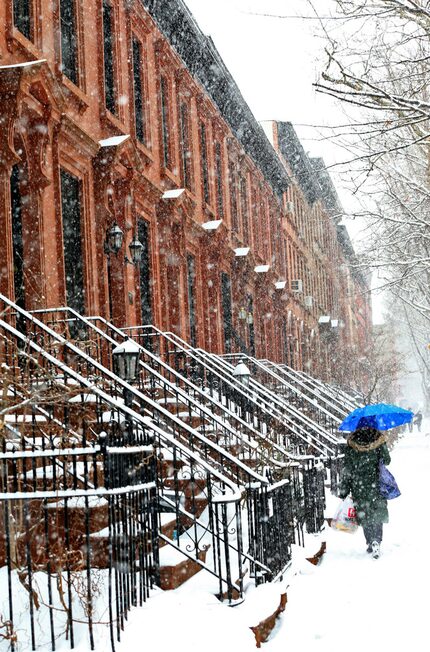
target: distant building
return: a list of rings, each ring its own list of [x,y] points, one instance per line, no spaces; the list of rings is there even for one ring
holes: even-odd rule
[[[303,352],[304,364],[321,377],[355,388],[366,387],[368,373],[361,363],[369,345],[372,329],[370,290],[370,274],[358,261],[345,225],[341,223],[344,212],[332,181],[321,158],[308,158],[291,123],[286,122],[266,121],[263,126],[268,137],[277,151],[292,181],[285,195],[285,218],[283,222],[290,268],[293,278],[300,279],[302,292],[292,292],[289,306],[295,322],[304,322],[304,334],[300,341],[300,348]]]

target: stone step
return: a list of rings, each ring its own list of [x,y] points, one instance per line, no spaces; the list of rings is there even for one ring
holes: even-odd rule
[[[202,566],[196,561],[185,557],[178,551],[166,546],[160,552],[160,587],[164,590],[173,590],[184,584],[186,581],[202,570]],[[198,552],[197,556],[200,561],[205,562],[208,548]]]

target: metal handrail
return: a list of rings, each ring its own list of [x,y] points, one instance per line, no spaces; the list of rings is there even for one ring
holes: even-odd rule
[[[222,403],[206,393],[199,387],[191,382],[187,377],[181,374],[147,349],[137,342],[138,346],[148,358],[155,362],[179,382],[183,384],[204,400],[212,405],[214,409],[222,410],[227,419],[222,419],[200,402],[194,399],[192,395],[171,382],[164,376],[141,360],[139,364],[165,384],[180,397],[183,401],[201,412],[214,423],[218,424],[240,439],[245,446],[249,448],[249,442],[241,437],[242,432],[230,426],[227,420],[236,422],[239,428],[245,429],[251,437],[258,439],[263,437],[261,432],[256,429],[238,415],[228,410]],[[123,330],[116,327],[102,317],[91,316],[86,319],[100,321],[111,330],[125,339],[128,339]],[[282,455],[288,460],[291,453],[275,442],[270,442],[275,452]],[[265,461],[281,468],[287,466],[289,462],[281,462],[272,457]],[[263,460],[265,459],[265,452],[261,450],[259,452]],[[106,337],[114,343],[115,341],[106,334]],[[264,437],[264,444],[268,443]]]
[[[221,364],[230,376],[232,371],[230,364],[229,366],[224,365],[224,360],[230,358],[244,359],[249,360],[255,363],[260,362],[248,355],[242,353],[226,354],[219,356],[209,353],[202,349],[192,347],[176,334],[171,332],[165,332],[164,334],[169,336],[172,340],[177,342],[189,351],[193,351],[197,352],[212,363],[216,360],[216,364]],[[303,415],[287,404],[287,407],[294,413],[297,418],[301,418],[307,421],[307,425],[314,428],[318,431],[320,431],[320,426],[306,415]],[[250,382],[253,383],[255,388],[263,392],[262,395],[267,394],[267,387],[261,385],[251,377]],[[132,327],[127,330],[135,330],[145,328],[151,328],[158,330],[151,326],[147,326],[143,327]],[[301,392],[297,391],[296,393],[303,398],[306,398]],[[331,435],[322,429],[324,434],[329,436]],[[327,416],[332,417],[331,413],[327,412]],[[333,438],[333,442],[337,443],[337,439]],[[274,394],[273,396],[276,401],[276,397]],[[316,406],[312,403],[313,407]],[[285,407],[285,402],[283,401]]]
[[[240,500],[241,494],[238,485],[209,465],[199,455],[195,454],[184,445],[169,434],[128,406],[117,403],[111,396],[76,371],[50,354],[37,344],[27,338],[4,320],[0,319],[0,326],[19,339],[65,374],[76,381],[109,405],[113,405],[115,409],[125,414],[134,421],[140,424],[144,430],[153,430],[166,445],[173,444],[196,463],[203,466],[206,470],[215,475],[218,479],[229,487],[236,500]],[[45,331],[59,343],[67,347],[76,354],[85,356],[82,351],[40,322],[34,319],[31,314],[19,309],[19,312]],[[106,368],[92,360],[91,363],[101,372],[109,376],[127,390],[136,393],[139,398],[146,399],[134,387],[116,376]],[[260,475],[251,473],[261,484],[268,484],[267,479]],[[192,429],[178,419],[179,424],[192,433]],[[0,301],[10,302],[3,297],[0,293]]]
[[[121,379],[112,371],[97,361],[90,357],[84,352],[51,329],[42,322],[36,320],[38,327],[42,326],[50,331],[50,335],[55,337],[59,343],[60,342],[80,357],[87,358],[94,367],[99,371],[131,394],[134,398],[150,407],[153,412],[158,412],[164,418],[173,422],[176,428],[182,429],[187,432],[188,436],[200,441],[204,446],[212,449],[217,454],[225,458],[232,466],[236,466],[246,473],[251,475],[258,482],[266,483],[266,479],[252,469],[251,469],[227,451],[202,435],[200,432],[194,429],[146,395],[134,386]],[[66,308],[40,311],[40,312],[67,311],[74,315],[75,319],[78,319],[91,328],[95,328],[100,335],[104,337],[104,333],[92,325],[90,321],[72,309]],[[28,313],[31,319],[33,314]],[[111,342],[117,344],[113,339]]]
[[[288,370],[288,372],[301,378],[302,378],[305,383],[308,382],[317,389],[323,392],[327,397],[336,401],[345,409],[349,411],[359,406],[358,405],[357,401],[351,396],[344,391],[328,383],[325,383],[318,379],[311,376],[302,370],[295,370],[284,364],[275,365],[279,368]],[[270,364],[270,361],[261,361],[266,362]]]
[[[315,405],[314,400],[309,397],[306,393],[297,388],[287,380],[283,378],[277,372],[267,368],[260,360],[246,356],[235,354],[227,354],[222,357],[228,359],[242,359],[250,364],[252,364],[258,369],[270,375],[275,380],[293,392],[302,400],[307,402],[312,408],[317,409],[323,413],[335,423],[339,423],[343,420],[321,405]],[[295,381],[305,389],[306,389],[305,385],[299,381]],[[253,377],[250,381],[257,382]]]
[[[324,458],[324,455],[329,455],[330,451],[326,449],[325,451],[321,451],[323,452],[323,456],[318,458],[315,458],[315,456],[309,455],[297,455],[291,456],[300,461],[300,465],[309,462],[314,463],[315,459],[324,460],[328,460],[328,456]]]
[[[273,363],[270,361],[260,360],[260,363],[269,369],[273,369],[278,376],[284,376],[290,381],[297,384],[305,392],[312,398],[312,397],[320,403],[324,403],[326,405],[329,412],[338,414],[341,420],[346,416],[348,412],[343,404],[340,404],[338,398],[328,395],[323,385],[317,389],[316,381],[302,377],[300,373],[294,370],[290,370],[286,365]]]
[[[267,401],[268,389],[255,385],[256,391],[253,395],[234,380],[230,373],[226,374],[225,370],[219,369],[219,361],[216,357],[200,349],[192,347],[178,336],[169,332],[164,332],[153,326],[142,326],[121,329],[128,333],[133,334],[151,329],[153,335],[164,338],[174,346],[179,346],[190,358],[199,362],[209,371],[214,374],[224,383],[235,390],[244,400],[252,402],[269,418],[277,420],[285,425],[305,444],[313,447],[321,454],[336,454],[335,450],[321,440],[326,439],[337,446],[337,440],[308,418],[278,400],[275,396],[271,397],[270,406]],[[314,436],[308,429],[318,433],[319,437]],[[297,423],[294,418],[302,423]]]
[[[328,431],[324,429],[321,425],[288,403],[279,395],[274,391],[251,376],[249,379],[249,385],[259,396],[262,401],[268,402],[268,397],[270,397],[270,404],[276,403],[281,409],[290,413],[295,418],[300,420],[313,430],[332,442],[333,444],[337,444],[338,440]],[[226,356],[221,356],[209,354],[201,349],[195,349],[200,355],[205,356],[209,363],[221,368],[233,378],[234,367],[226,360]],[[259,362],[249,356],[241,355],[237,354],[238,359],[251,363]],[[269,373],[270,376],[275,377],[274,373]],[[232,355],[236,356],[236,354],[227,354],[228,356]]]
[[[142,360],[140,360],[140,366],[169,389],[171,393],[175,395],[190,406],[194,410],[222,428],[241,441],[244,446],[253,450],[249,443],[242,436],[242,432],[219,417],[209,409],[175,384],[171,383],[168,379]],[[251,438],[263,439],[266,446],[268,442],[261,433],[237,415],[229,411],[218,401],[205,393],[198,387],[139,343],[137,343],[146,356],[162,367],[165,371],[190,388],[207,402],[211,403],[214,408],[221,409],[229,420],[234,420],[240,428],[245,429]],[[128,339],[122,330],[116,327],[100,316],[84,317],[69,307],[62,307],[53,309],[43,309],[31,312],[40,314],[67,313],[72,316],[68,321],[80,321],[111,345],[115,346],[119,343],[107,333],[96,326],[94,322],[98,321],[114,333],[123,339]],[[269,442],[276,453],[283,456],[287,461],[283,462],[272,457],[265,459],[267,463],[283,468],[287,467],[290,454],[287,450],[275,442]],[[238,461],[236,457],[225,451],[229,457],[230,462],[234,465]],[[241,463],[243,469],[249,470],[251,474],[256,473],[247,464]],[[206,445],[208,440],[196,430],[199,435],[198,439]],[[259,454],[264,461],[265,451],[259,448]],[[219,455],[219,448],[215,452]],[[179,423],[185,423],[181,419]],[[167,413],[172,416],[171,412]]]
[[[252,389],[252,393],[246,394],[255,400],[258,396],[258,405],[265,405],[271,413],[277,405],[276,417],[288,418],[290,425],[310,429],[324,439],[329,440],[334,444],[338,443],[337,439],[333,436],[319,424],[293,406],[287,403],[279,396],[266,386],[259,382],[254,378],[250,378],[248,388]],[[224,356],[209,353],[204,350],[196,347],[194,351],[199,357],[199,359],[204,359],[211,370],[217,369],[225,378],[227,374],[234,382],[233,367],[224,360]],[[308,430],[305,430],[307,436],[311,436],[313,440],[312,445],[315,445],[315,440],[322,444],[321,439],[313,437]],[[252,360],[248,355],[237,355],[242,360]],[[166,333],[169,335],[175,335],[171,333]],[[301,422],[301,427],[297,422]],[[333,449],[330,453],[334,454]]]

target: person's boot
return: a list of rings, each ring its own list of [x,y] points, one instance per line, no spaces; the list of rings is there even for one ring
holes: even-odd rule
[[[366,550],[366,552],[370,554],[371,553],[373,552],[372,545],[371,543],[368,543]]]
[[[372,552],[372,556],[374,559],[378,559],[380,555],[380,545],[377,541],[373,541],[371,545]]]

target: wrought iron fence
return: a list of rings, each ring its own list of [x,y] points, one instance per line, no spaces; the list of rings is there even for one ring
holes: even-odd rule
[[[94,650],[94,626],[102,620],[106,605],[100,602],[100,591],[108,593],[109,624],[113,649],[129,609],[145,602],[154,583],[154,569],[157,564],[157,485],[155,481],[156,463],[153,446],[148,444],[148,435],[142,429],[132,428],[128,442],[118,443],[108,423],[98,444],[91,427],[83,422],[79,434],[65,425],[60,429],[57,420],[45,410],[41,414],[35,405],[22,413],[22,402],[9,404],[8,421],[1,437],[0,468],[0,507],[4,534],[0,541],[0,572],[3,576],[1,583],[7,589],[2,593],[0,613],[8,627],[10,650],[36,649],[48,643],[54,651],[59,637],[64,636],[74,646],[76,628],[86,627],[90,646]],[[6,387],[13,393],[12,379],[9,374]]]

